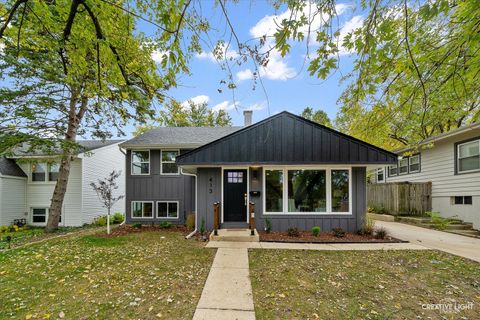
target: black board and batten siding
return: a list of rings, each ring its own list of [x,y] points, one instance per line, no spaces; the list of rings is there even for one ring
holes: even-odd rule
[[[354,138],[312,122],[287,112],[283,112],[184,154],[176,159],[180,165],[231,165],[236,164],[240,165],[271,164],[347,164],[351,165],[370,164],[394,164],[398,160],[396,155]]]
[[[195,211],[195,177],[184,175],[160,175],[160,150],[151,149],[150,152],[150,175],[131,175],[131,150],[127,150],[126,163],[126,221],[128,224],[137,222],[147,224],[153,223],[158,224],[162,221],[169,221],[175,224],[185,224],[186,215]],[[179,219],[164,218],[160,219],[156,217],[156,201],[179,201]],[[154,201],[154,218],[131,218],[131,201]],[[180,149],[180,153],[187,152]]]

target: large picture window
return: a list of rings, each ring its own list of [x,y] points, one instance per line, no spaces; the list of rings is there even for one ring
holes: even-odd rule
[[[179,207],[178,202],[179,201],[161,201],[157,202],[157,217],[160,218],[178,218]]]
[[[327,212],[326,201],[326,170],[288,170],[288,212]]]
[[[336,214],[351,214],[351,170],[341,168],[299,168],[286,167],[282,168],[264,168],[264,200],[265,214],[327,214],[331,213]]]
[[[148,151],[132,151],[131,156],[131,174],[134,175],[148,175],[150,172],[150,152]]]
[[[161,153],[161,173],[164,174],[172,174],[176,175],[180,172],[176,163],[176,158],[179,154],[179,151],[172,151],[162,150]]]
[[[265,199],[266,203],[265,210],[267,212],[283,212],[283,170],[265,170]]]
[[[476,171],[480,170],[480,139],[464,143],[458,145],[457,156],[457,171],[460,173],[464,173],[469,172]]]
[[[132,208],[131,214],[132,218],[153,218],[153,202],[149,201],[132,201]]]
[[[349,212],[349,197],[350,199],[349,190],[349,170],[331,170],[331,188],[332,208],[332,212]]]

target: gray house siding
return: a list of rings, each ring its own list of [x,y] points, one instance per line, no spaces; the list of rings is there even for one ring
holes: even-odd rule
[[[260,196],[254,197],[250,195],[250,201],[255,204],[255,212],[256,228],[263,231],[265,227],[265,219],[268,218],[272,221],[272,229],[275,231],[285,231],[291,227],[296,227],[302,230],[309,230],[315,226],[320,226],[323,231],[329,231],[333,228],[340,227],[346,231],[351,232],[356,232],[363,224],[365,218],[366,208],[366,167],[352,167],[352,215],[290,215],[286,214],[270,215],[263,215],[263,199],[262,186],[263,168],[250,169],[250,191],[260,191]],[[198,180],[198,220],[199,228],[203,218],[205,221],[205,226],[207,230],[212,230],[214,225],[213,204],[221,201],[221,189],[222,185],[221,168],[198,168],[197,174]],[[254,170],[257,171],[255,179]]]
[[[198,198],[197,202],[198,208],[198,224],[197,228],[199,231],[203,218],[205,221],[205,226],[207,230],[212,230],[214,226],[214,222],[213,203],[221,201],[221,184],[222,186],[221,168],[199,168],[197,172],[198,184]]]
[[[131,175],[131,150],[127,150],[126,163],[126,223],[142,223],[149,224],[153,223],[157,224],[163,221],[170,221],[175,224],[184,224],[187,214],[195,211],[195,177],[184,175],[160,175],[160,149],[155,150],[150,150],[150,175]],[[156,217],[156,201],[179,201],[179,219],[165,218],[160,219]],[[154,201],[154,218],[131,218],[131,205],[132,201]],[[187,152],[184,150],[180,150],[180,153]]]
[[[394,154],[329,128],[317,124],[287,112],[283,112],[265,120],[235,132],[220,139],[193,150],[177,158],[177,162],[181,165],[213,165],[236,164],[241,165],[256,164],[377,164],[395,163],[398,157]]]

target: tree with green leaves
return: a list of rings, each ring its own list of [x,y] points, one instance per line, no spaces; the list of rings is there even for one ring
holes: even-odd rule
[[[137,126],[134,135],[138,135],[159,126],[172,127],[214,127],[231,126],[232,122],[231,118],[225,110],[214,111],[208,107],[208,102],[196,103],[190,100],[185,105],[173,99],[168,101],[156,117],[147,124]]]
[[[328,127],[332,127],[332,124],[330,119],[325,111],[319,109],[319,110],[314,111],[314,109],[309,107],[307,107],[302,111],[301,115],[302,117],[317,123]]]
[[[122,128],[128,120],[142,121],[154,115],[152,101],[163,101],[165,91],[176,84],[176,77],[179,72],[187,71],[186,58],[198,48],[198,33],[205,28],[201,19],[192,19],[192,14],[185,12],[189,2],[179,1],[136,1],[136,5],[131,8],[128,2],[77,0],[38,1],[33,0],[12,0],[0,5],[0,73],[5,85],[0,88],[0,125],[9,129],[0,138],[0,152],[5,153],[11,152],[13,148],[26,143],[31,150],[41,149],[46,153],[56,153],[61,150],[59,174],[51,201],[46,231],[53,231],[57,228],[68,180],[71,162],[79,148],[77,136],[87,136],[104,139],[115,133],[122,134]],[[146,17],[158,26],[155,40],[150,39],[136,29],[139,15]],[[161,65],[157,66],[152,59],[153,52],[164,52]],[[185,30],[195,30],[195,33],[184,39]]]

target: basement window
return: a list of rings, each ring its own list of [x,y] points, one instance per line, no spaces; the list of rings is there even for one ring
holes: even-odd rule
[[[451,203],[454,205],[472,205],[473,203],[473,201],[472,196],[453,196],[455,197],[451,197]]]

